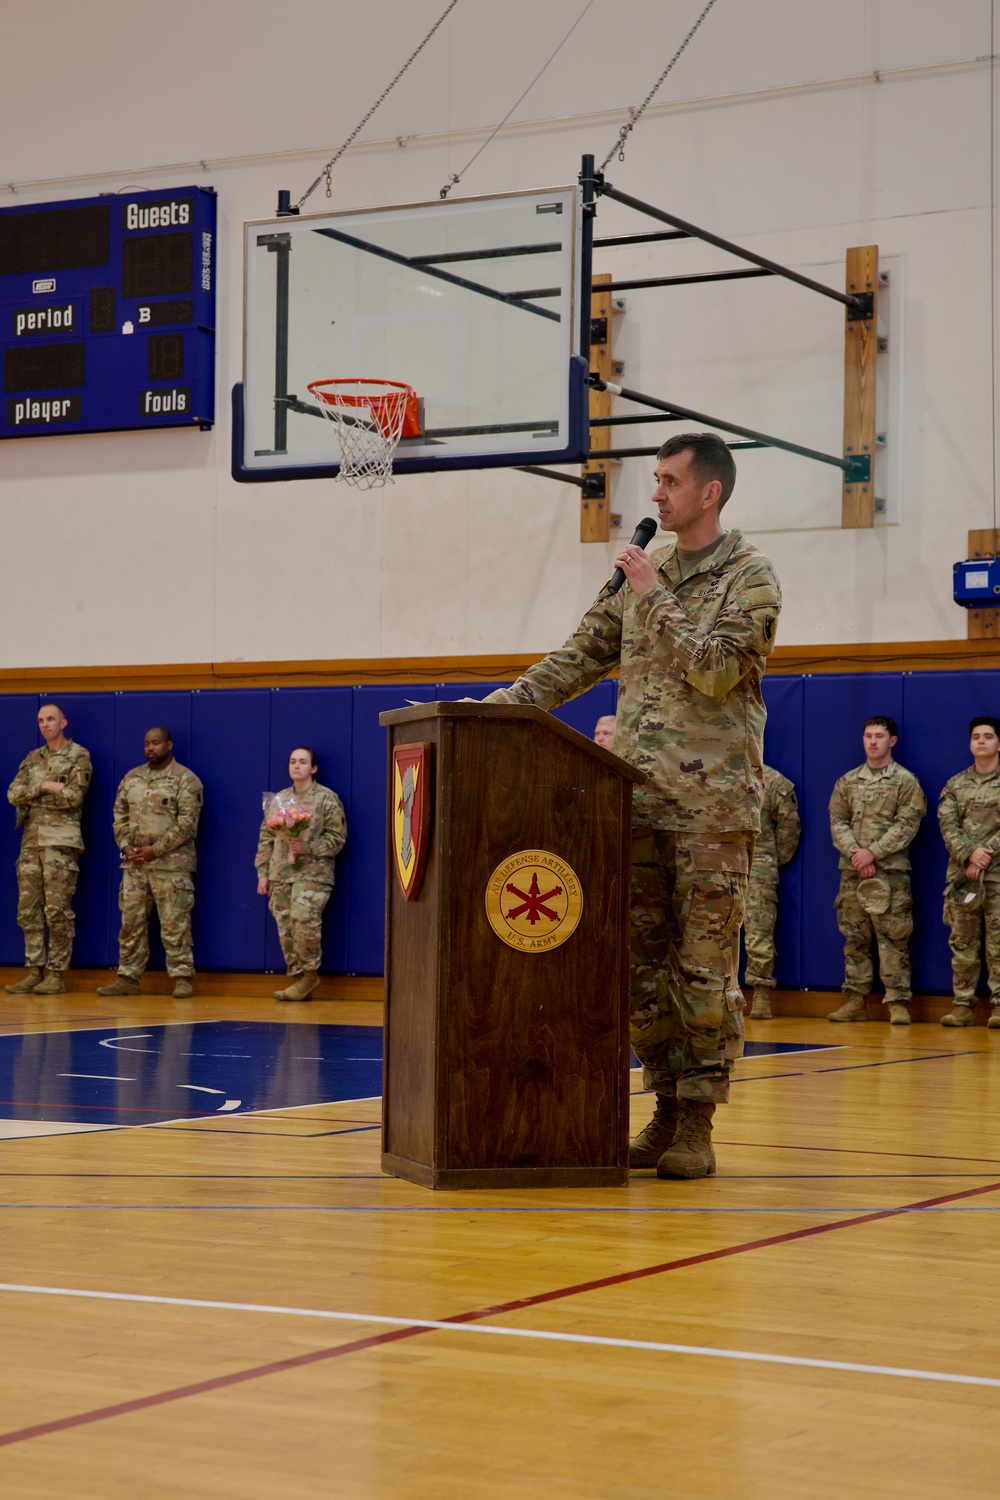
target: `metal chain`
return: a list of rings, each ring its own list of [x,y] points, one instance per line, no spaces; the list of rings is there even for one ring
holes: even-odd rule
[[[331,196],[331,173],[333,167],[348,148],[440,27],[459,1],[451,0],[437,21],[356,127],[325,166],[319,175],[295,205],[296,210],[300,209],[325,177],[327,198]]]
[[[594,0],[588,0],[578,17],[539,71],[500,122],[466,164],[459,174],[449,174],[449,181],[439,190],[439,199],[445,199],[503,127],[523,100],[536,84],[569,39],[594,3]]]
[[[618,138],[597,170],[602,172],[617,150],[619,161],[624,161],[624,151],[626,140],[649,104],[693,38],[715,3],[715,0],[709,0],[670,61],[639,107],[631,112],[631,119],[620,128]]]

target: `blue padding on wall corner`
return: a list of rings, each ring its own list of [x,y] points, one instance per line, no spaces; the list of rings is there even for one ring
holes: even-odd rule
[[[336,861],[334,891],[324,915],[322,970],[340,972],[348,970],[349,904],[354,856],[355,835],[352,790],[352,750],[354,689],[347,687],[275,689],[271,694],[270,760],[268,790],[277,790],[290,784],[287,763],[292,750],[303,744],[315,750],[319,763],[318,780],[336,793],[344,805],[348,826],[348,840],[343,852]],[[279,973],[284,967],[275,923],[267,916],[266,967]],[[378,910],[382,909],[383,899],[380,894]]]
[[[253,863],[262,811],[262,792],[267,789],[271,702],[270,689],[196,691],[191,696],[191,756],[188,763],[205,785],[205,801],[199,830],[194,927],[195,963],[199,969],[265,970],[266,899],[256,895],[256,876]]]
[[[347,971],[360,974],[382,974],[384,967],[384,915],[385,891],[387,731],[378,723],[380,713],[416,702],[434,702],[435,695],[433,687],[406,684],[392,687],[364,686],[354,689],[354,714],[352,744],[352,872],[349,899],[349,930],[347,954]]]
[[[553,710],[553,715],[587,737],[592,738],[597,719],[606,715],[614,715],[617,709],[618,683],[616,679],[606,680],[600,682],[583,694]]]
[[[806,874],[806,899],[804,904],[801,985],[810,988],[839,989],[843,982],[843,947],[834,905],[839,883],[839,858],[831,842],[828,803],[835,782],[841,775],[864,760],[862,737],[864,719],[882,713],[902,724],[903,680],[901,673],[806,676],[803,681],[803,730],[804,776],[799,788],[804,827],[800,854]],[[905,742],[900,743],[901,761],[906,765]]]
[[[802,790],[804,781],[803,742],[803,681],[801,677],[765,676],[762,687],[767,713],[764,747],[765,762],[790,779],[796,788],[802,814]],[[778,987],[795,988],[801,984],[804,892],[802,848],[782,870],[779,887],[779,909],[775,935],[776,956],[775,977]]]
[[[0,964],[19,967],[24,961],[23,935],[16,922],[17,890],[15,867],[21,836],[15,825],[15,810],[6,800],[6,791],[16,773],[21,760],[40,743],[37,729],[38,697],[34,694],[0,695],[0,819]]]

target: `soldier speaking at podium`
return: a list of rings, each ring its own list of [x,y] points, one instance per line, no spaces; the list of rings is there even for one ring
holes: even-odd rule
[[[620,692],[613,750],[650,778],[633,792],[631,1040],[657,1104],[651,1121],[630,1147],[629,1166],[655,1168],[660,1177],[700,1178],[716,1171],[710,1131],[716,1104],[728,1101],[730,1070],[742,1052],[743,1021],[735,958],[762,798],[762,742],[765,714],[760,685],[765,660],[773,649],[781,594],[771,562],[737,530],[723,531],[719,516],[735,485],[735,464],[727,445],[712,433],[676,435],[659,450],[654,497],[661,527],[677,540],[649,555],[632,543],[615,558],[627,585],[618,593],[605,588],[566,644],[485,701],[527,704],[551,710],[620,667]]]

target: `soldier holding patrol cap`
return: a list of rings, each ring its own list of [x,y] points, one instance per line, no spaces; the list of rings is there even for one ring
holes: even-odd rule
[[[917,778],[891,758],[899,735],[895,721],[885,715],[866,719],[863,734],[866,763],[844,775],[836,782],[830,802],[831,835],[840,855],[840,887],[836,902],[839,927],[845,943],[844,1003],[827,1017],[835,1023],[867,1020],[866,1000],[873,981],[872,945],[877,943],[880,971],[891,1024],[910,1024],[911,971],[908,941],[913,927],[908,850],[926,810],[926,800]]]
[[[984,928],[987,973],[991,1011],[988,1027],[1000,1030],[1000,862],[996,857],[1000,852],[1000,720],[993,717],[976,717],[969,723],[970,747],[975,764],[950,779],[941,792],[938,811],[939,824],[949,855],[943,919],[950,928],[954,1003],[951,1012],[942,1017],[942,1025],[953,1027],[974,1025],[976,989],[980,970],[980,946]]]

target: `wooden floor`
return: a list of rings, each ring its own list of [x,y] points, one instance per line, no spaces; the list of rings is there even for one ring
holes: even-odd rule
[[[425,1500],[524,1497],[763,1497],[995,1498],[1000,1473],[1000,1032],[785,1019],[747,1025],[751,1039],[835,1048],[759,1055],[740,1064],[731,1106],[717,1115],[718,1177],[684,1185],[638,1173],[627,1188],[576,1192],[432,1193],[380,1175],[377,1098],[128,1127],[3,1139],[0,1209],[0,1490],[11,1500],[202,1500]],[[379,1004],[336,1001],[291,1008],[239,995],[178,1006],[163,997],[118,1003],[76,993],[42,1002],[2,997],[0,1036],[174,1023],[216,1017],[297,1025],[378,1025]],[[643,1125],[651,1105],[634,1074],[634,1127]]]

